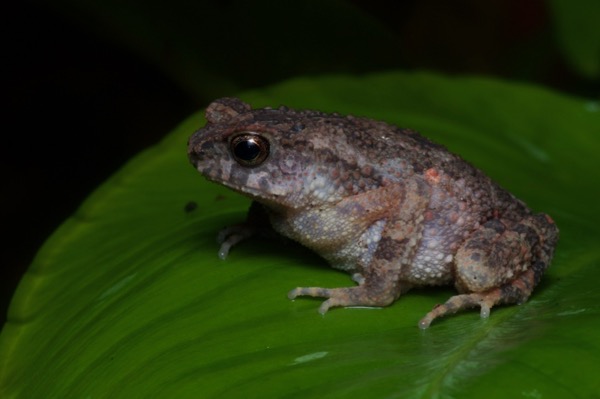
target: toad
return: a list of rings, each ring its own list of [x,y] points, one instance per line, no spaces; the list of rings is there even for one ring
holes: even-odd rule
[[[327,260],[331,266],[351,274],[356,286],[340,288],[298,287],[288,293],[290,299],[304,296],[325,298],[318,311],[323,314],[333,307],[358,306],[387,307],[413,287],[453,285],[459,293],[426,314],[417,324],[424,330],[436,318],[468,308],[479,307],[481,317],[488,317],[493,306],[501,304],[519,304],[526,301],[550,264],[558,237],[558,228],[548,214],[533,212],[522,202],[463,159],[412,130],[365,118],[283,107],[256,109],[236,98],[222,98],[211,103],[206,110],[207,124],[189,138],[188,153],[190,161],[203,176],[251,198],[253,202],[245,222],[225,229],[219,233],[220,257],[225,258],[233,245],[267,228],[306,246]]]

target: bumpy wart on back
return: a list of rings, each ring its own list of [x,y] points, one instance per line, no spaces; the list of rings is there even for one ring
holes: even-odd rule
[[[254,199],[245,222],[227,228],[219,233],[221,258],[225,258],[233,245],[263,230],[271,229],[308,247],[326,259],[333,267],[351,273],[356,286],[343,288],[297,287],[288,293],[290,300],[302,295],[326,298],[318,310],[322,313],[335,306],[388,306],[413,287],[453,284],[459,293],[425,315],[418,325],[426,329],[435,318],[467,308],[479,307],[481,317],[488,317],[493,305],[521,303],[527,300],[551,262],[559,231],[550,216],[542,213],[535,214],[523,203],[464,160],[413,131],[370,119],[311,111],[298,111],[285,107],[256,109],[236,98],[222,98],[211,103],[206,111],[207,124],[190,138],[188,148],[189,160],[204,177]]]

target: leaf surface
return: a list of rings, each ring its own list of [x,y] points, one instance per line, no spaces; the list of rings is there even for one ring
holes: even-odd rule
[[[600,170],[600,116],[597,103],[565,97],[536,87],[478,78],[446,78],[431,74],[394,72],[363,77],[336,76],[298,79],[240,95],[255,107],[284,105],[368,116],[416,129],[465,157],[531,206],[553,216],[561,230],[561,240],[551,268],[526,305],[494,308],[489,319],[480,319],[477,312],[465,312],[436,321],[429,330],[419,331],[416,323],[427,311],[453,294],[451,288],[414,290],[386,309],[334,309],[322,317],[317,313],[318,299],[287,300],[285,292],[296,286],[351,286],[350,277],[328,267],[319,257],[296,245],[257,239],[236,246],[225,262],[217,259],[216,231],[243,219],[249,200],[202,179],[186,159],[186,139],[204,123],[201,113],[192,116],[157,146],[139,155],[95,192],[45,244],[19,286],[0,337],[0,396],[4,398],[225,398],[229,397],[326,398],[370,397],[387,398],[535,398],[594,397],[600,390],[596,371],[600,356],[600,292],[595,285],[600,278],[598,182]]]

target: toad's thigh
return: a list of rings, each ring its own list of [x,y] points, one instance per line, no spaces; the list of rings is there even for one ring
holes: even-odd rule
[[[458,250],[454,260],[455,266],[455,280],[457,288],[462,292],[482,292],[506,283],[515,279],[532,266],[533,250],[538,241],[538,235],[535,229],[527,225],[521,224],[508,228],[500,220],[494,219],[484,224],[469,237]]]

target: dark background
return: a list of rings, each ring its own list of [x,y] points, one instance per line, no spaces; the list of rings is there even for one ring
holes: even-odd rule
[[[392,69],[427,69],[449,74],[479,74],[535,83],[578,96],[597,96],[597,82],[581,76],[570,67],[560,51],[548,4],[542,0],[525,1],[435,0],[386,2],[356,1],[259,2],[255,9],[239,1],[198,1],[207,10],[198,18],[180,2],[124,2],[133,8],[147,6],[166,26],[156,22],[144,33],[144,25],[122,24],[120,11],[74,6],[68,0],[51,5],[24,0],[4,10],[3,54],[5,98],[1,165],[0,218],[3,228],[0,281],[0,322],[4,322],[7,307],[18,281],[47,237],[76,210],[79,204],[102,182],[139,151],[154,144],[193,111],[201,108],[215,97],[277,82],[293,76],[327,73],[364,73]],[[179,24],[191,27],[170,38],[152,37],[154,25],[159,33]],[[186,72],[176,66],[187,53],[195,56]],[[160,51],[147,50],[159,40]]]

